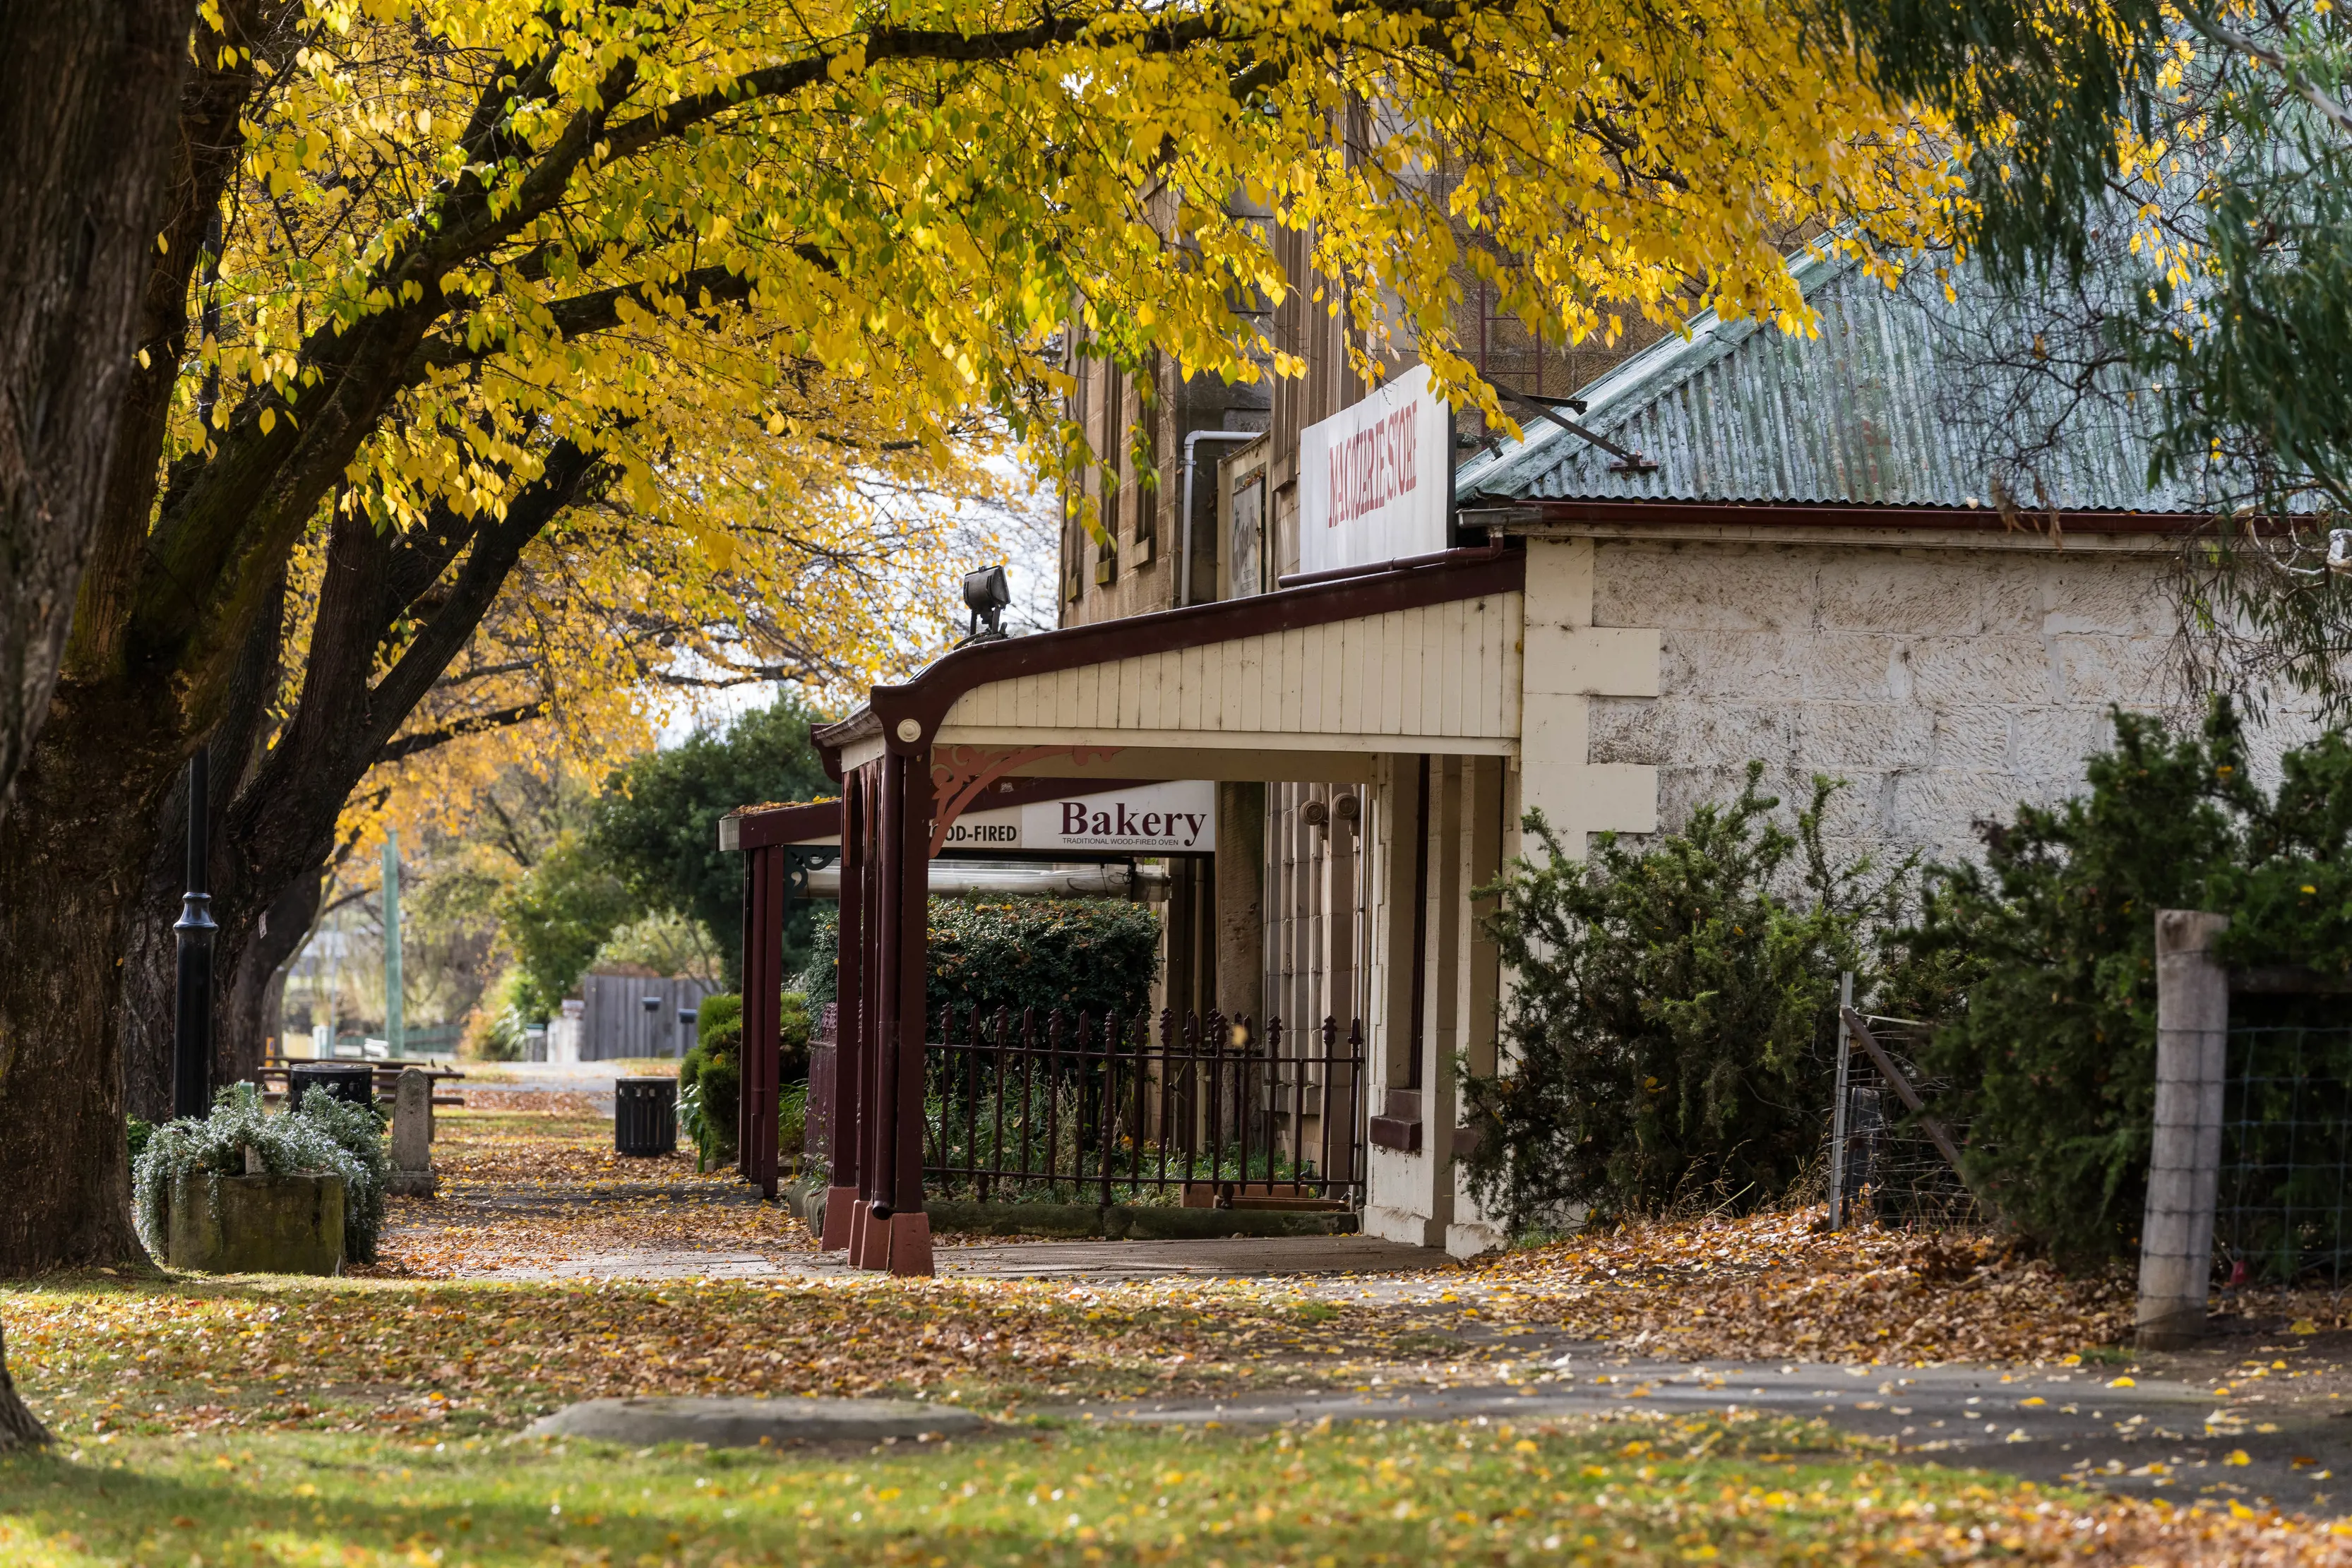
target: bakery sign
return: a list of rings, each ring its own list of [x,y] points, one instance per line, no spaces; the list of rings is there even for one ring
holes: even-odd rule
[[[1365,399],[1302,432],[1299,459],[1298,570],[1306,573],[1363,566],[1443,550],[1449,546],[1452,454],[1448,407],[1431,393],[1427,367],[1417,363],[1400,371]]]
[[[1215,841],[1215,789],[1210,781],[1190,780],[1139,785],[1108,791],[1031,801],[1022,805],[967,811],[950,827],[943,849],[1115,852],[1145,854],[1213,851]]]

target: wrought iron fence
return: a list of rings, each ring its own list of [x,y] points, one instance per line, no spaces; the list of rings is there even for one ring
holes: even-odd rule
[[[1842,1224],[1869,1223],[1912,1229],[1966,1229],[1980,1226],[1986,1218],[1924,1124],[1859,1040],[1853,1043],[1843,1064],[1843,1116],[1832,1103],[1827,1165],[1829,1184],[1843,1182]],[[1919,1071],[1916,1057],[1928,1026],[1910,1020],[1872,1016],[1864,1020],[1875,1040],[1932,1115],[1950,1085]]]
[[[2229,1035],[2213,1256],[2220,1310],[2253,1311],[2269,1304],[2295,1317],[2342,1311],[2352,1235],[2347,1235],[2347,1178],[2352,1178],[2352,1028],[2287,1025],[2232,1028]]]
[[[946,1197],[1118,1203],[1181,1203],[1193,1207],[1360,1207],[1365,1170],[1361,1109],[1364,1051],[1360,1024],[1341,1038],[1333,1021],[1297,1034],[1275,1019],[1257,1030],[1247,1019],[1139,1013],[1129,1019],[976,1010],[949,1015],[943,1033],[926,1051],[926,1194]]]

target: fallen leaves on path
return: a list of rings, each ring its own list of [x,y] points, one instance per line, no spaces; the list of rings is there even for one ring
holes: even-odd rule
[[[2024,1258],[1998,1239],[1863,1229],[1833,1233],[1817,1229],[1819,1208],[1738,1218],[1636,1225],[1496,1257],[1475,1270],[1501,1316],[1558,1327],[1624,1351],[1671,1358],[1756,1356],[1894,1363],[2053,1360],[2122,1338],[2131,1325],[2131,1283],[2120,1274],[2069,1279],[2041,1260]]]
[[[622,1156],[615,1150],[611,1115],[597,1113],[585,1095],[539,1093],[504,1095],[516,1105],[494,1110],[474,1109],[484,1091],[467,1091],[468,1108],[437,1115],[433,1162],[445,1185],[458,1190],[481,1187],[590,1189],[612,1184],[731,1184],[737,1179],[730,1166],[698,1175],[691,1148],[661,1156]]]
[[[432,1199],[390,1198],[376,1264],[350,1270],[362,1277],[438,1280],[623,1270],[631,1265],[665,1271],[706,1271],[716,1257],[743,1263],[754,1259],[778,1263],[813,1254],[814,1243],[798,1218],[779,1206],[685,1197],[628,1196],[576,1203],[478,1200],[456,1193]]]

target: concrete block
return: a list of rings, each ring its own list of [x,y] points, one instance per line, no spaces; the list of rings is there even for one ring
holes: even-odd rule
[[[1972,823],[1979,820],[2005,821],[2011,818],[2023,793],[2016,778],[2005,773],[1937,772],[1901,776],[1895,781],[1894,802],[1887,826],[1892,836],[1912,843],[1973,843],[1975,840]]]
[[[1445,1246],[1447,1252],[1454,1258],[1465,1260],[1505,1250],[1509,1245],[1508,1234],[1499,1225],[1485,1220],[1451,1223],[1446,1227]]]
[[[1565,623],[1580,626],[1592,624],[1597,545],[1591,539],[1528,540],[1526,570],[1526,603]]]
[[[1795,734],[1790,760],[1810,771],[1845,773],[1854,769],[1872,771],[1927,766],[1932,758],[1933,716],[1920,707],[1883,703],[1823,701],[1795,709]]]
[[[1419,1211],[1383,1205],[1369,1205],[1364,1212],[1363,1230],[1365,1235],[1380,1239],[1433,1249],[1445,1246],[1447,1225]]]
[[[600,1398],[571,1405],[526,1427],[524,1436],[590,1438],[631,1445],[692,1443],[713,1448],[782,1447],[793,1443],[860,1442],[973,1433],[986,1425],[976,1413],[947,1405],[905,1400],[777,1397],[659,1397]]]
[[[2174,642],[2169,637],[2065,633],[2048,638],[2057,673],[2056,700],[2103,706],[2113,702],[2130,707],[2159,705],[2166,694],[2173,660]]]
[[[1965,559],[1948,556],[1914,559],[1865,550],[1824,563],[1819,573],[1819,623],[1823,630],[1879,632],[1907,635],[1976,635],[1983,629],[1979,574]]]
[[[2040,704],[2057,700],[2058,691],[2053,658],[2042,639],[2020,637],[1921,638],[1911,648],[1910,667],[1916,699],[1927,703]]]
[[[1521,768],[1583,766],[1590,758],[1590,698],[1530,692],[1524,700],[1521,716]]]
[[[1810,640],[1796,652],[1801,676],[1801,695],[1809,701],[1837,700],[1909,702],[1912,697],[1912,681],[1908,663],[1911,640],[1884,633],[1824,632]]]
[[[2170,570],[2170,562],[2079,557],[2046,566],[2043,591],[2045,609],[2041,630],[2048,633],[2097,633],[2164,636],[2171,632],[2177,618],[2165,584]]]
[[[1663,706],[1660,737],[1665,763],[1687,766],[1715,764],[1738,769],[1750,760],[1762,760],[1774,768],[1794,766],[1798,757],[1797,728],[1799,705],[1780,702],[1755,703],[1727,698],[1714,704],[1689,698]]]
[[[1604,831],[1649,832],[1657,827],[1657,773],[1654,768],[1624,764],[1603,764],[1580,767],[1538,766],[1531,759],[1522,765],[1521,800],[1528,809],[1538,809],[1562,835],[1564,847],[1571,856],[1581,852],[1580,846],[1569,841],[1570,834]]]
[[[343,1260],[346,1190],[340,1174],[275,1176],[184,1175],[173,1183],[167,1202],[164,1255],[170,1267],[211,1273],[337,1274]]]
[[[1975,572],[1979,629],[1984,634],[2041,634],[2047,610],[2047,594],[2050,580],[2046,560],[2041,557],[1979,558]]]
[[[2015,716],[2006,768],[2040,799],[2040,791],[2054,787],[2058,795],[2071,792],[2084,780],[2089,758],[2113,743],[2112,722],[2104,708],[2085,706],[2047,706],[2020,710]]]
[[[1929,766],[1938,770],[1994,771],[2009,769],[2015,710],[2005,706],[1969,703],[1955,705],[1937,704],[1932,716]]]
[[[1634,550],[1611,546],[1596,558],[1593,606],[1597,624],[1664,627],[1672,630],[1804,632],[1815,624],[1819,555],[1769,547],[1687,546],[1672,549]]]
[[[1592,700],[1588,710],[1588,745],[1590,761],[1656,765],[1664,760],[1660,716],[1664,704],[1654,700],[1624,698],[1600,698]]]
[[[1753,701],[1800,700],[1807,694],[1806,674],[1814,658],[1809,636],[1784,633],[1667,628],[1661,637],[1659,695],[1717,697],[1735,695]]]
[[[1906,776],[1898,771],[1827,770],[1843,780],[1844,787],[1834,791],[1824,805],[1822,827],[1825,836],[1869,840],[1887,839],[1895,834],[1888,810],[1898,780]],[[1784,778],[1779,793],[1791,812],[1811,800],[1811,770],[1802,775]]]
[[[1658,819],[1663,831],[1679,831],[1686,826],[1694,810],[1700,806],[1726,802],[1737,797],[1745,781],[1743,767],[1712,764],[1701,766],[1666,767],[1659,768]],[[1768,771],[1766,784],[1772,792],[1779,793],[1786,774]]]

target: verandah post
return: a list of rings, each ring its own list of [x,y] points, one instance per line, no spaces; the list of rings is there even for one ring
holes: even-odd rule
[[[861,1166],[866,1040],[864,979],[866,883],[871,857],[866,837],[868,818],[865,770],[857,768],[844,778],[841,822],[841,875],[836,947],[835,1045],[828,1184],[820,1247],[827,1251],[849,1248]]]
[[[922,1188],[927,1039],[928,913],[930,828],[934,804],[927,747],[910,755],[885,752],[885,789],[898,810],[896,841],[897,988],[893,1036],[887,1042],[895,1088],[889,1158],[895,1163],[888,1188],[891,1208],[890,1242],[886,1265],[892,1273],[929,1276],[934,1272]]]

